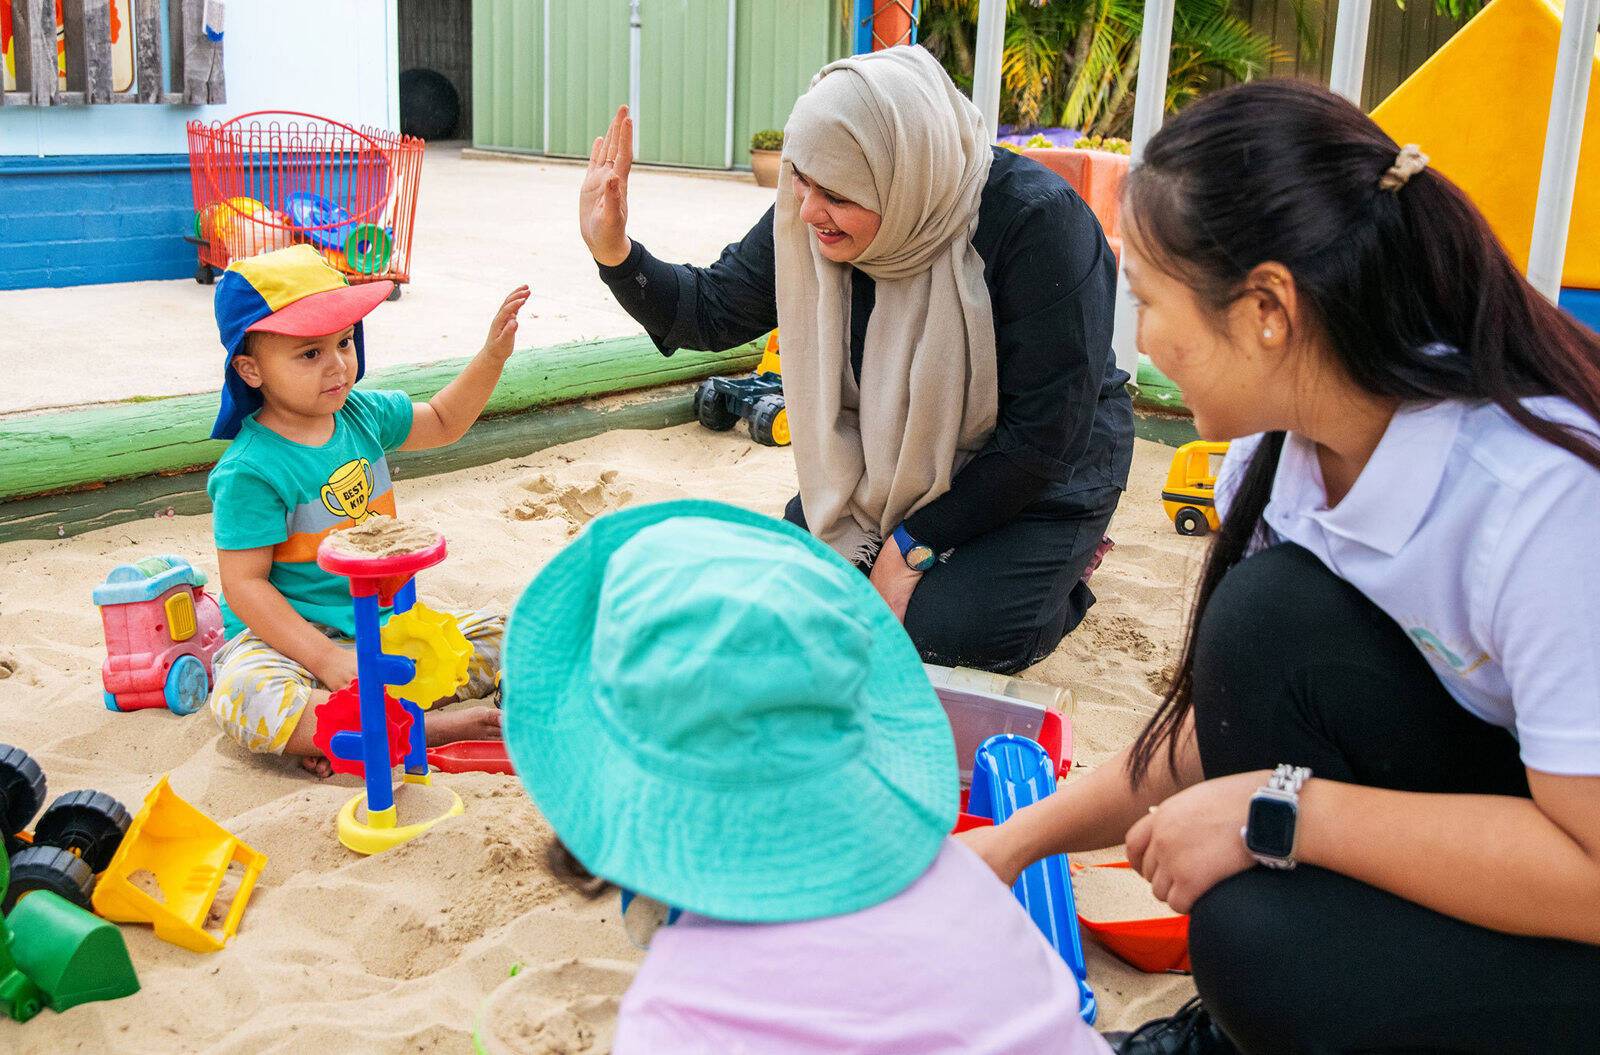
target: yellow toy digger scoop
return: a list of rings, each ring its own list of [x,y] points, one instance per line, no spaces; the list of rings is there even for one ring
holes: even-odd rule
[[[164,775],[145,799],[113,859],[99,879],[92,898],[96,913],[115,922],[151,922],[158,938],[197,952],[219,951],[236,932],[254,886],[267,859],[175,794]],[[207,918],[233,862],[245,869],[220,929],[220,937],[205,928]]]

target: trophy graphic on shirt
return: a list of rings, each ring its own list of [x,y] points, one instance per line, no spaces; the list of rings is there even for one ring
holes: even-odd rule
[[[355,523],[362,523],[370,514],[368,506],[373,496],[374,480],[370,462],[364,458],[358,458],[343,464],[334,471],[320,493],[325,508],[336,516],[348,517]]]

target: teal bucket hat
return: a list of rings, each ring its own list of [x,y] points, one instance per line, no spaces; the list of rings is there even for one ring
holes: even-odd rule
[[[504,727],[509,755],[523,784],[566,846],[589,871],[626,888],[699,915],[737,922],[785,922],[839,915],[879,904],[904,890],[929,867],[957,818],[958,776],[952,731],[912,643],[867,579],[824,544],[787,523],[720,503],[681,501],[633,508],[597,519],[532,581],[510,615],[505,648]]]

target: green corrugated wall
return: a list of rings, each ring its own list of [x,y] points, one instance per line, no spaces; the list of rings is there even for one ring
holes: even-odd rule
[[[542,75],[543,19],[541,3],[524,0],[473,0],[472,91],[473,96],[472,137],[475,145],[485,148],[525,151],[543,150],[543,79]]]
[[[629,31],[629,0],[544,0],[549,5],[550,49],[549,153],[559,156],[588,157],[595,136],[603,134],[617,107],[628,101]],[[532,10],[540,7],[536,0],[525,0]]]
[[[643,162],[717,168],[726,167],[728,82],[730,78],[728,37],[730,13],[729,0],[644,0],[642,7],[639,159]]]
[[[727,0],[642,0],[640,155],[641,161],[720,168],[724,163],[726,140]],[[836,0],[737,0],[733,156],[736,167],[749,165],[749,135],[762,128],[782,127],[793,104],[822,64],[848,52],[847,30]],[[549,5],[550,48],[549,153],[562,156],[586,157],[594,136],[603,132],[616,106],[628,98],[628,0],[545,0]],[[538,0],[473,0],[473,141],[478,147],[539,153],[545,150],[543,75],[545,11]]]
[[[749,142],[754,131],[783,127],[795,100],[808,88],[811,78],[825,63],[849,53],[845,20],[839,16],[837,0],[738,0],[735,104],[734,165],[746,168],[750,163]]]

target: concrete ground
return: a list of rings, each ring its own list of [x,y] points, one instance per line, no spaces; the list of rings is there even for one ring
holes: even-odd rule
[[[384,304],[369,318],[366,331],[369,367],[464,357],[478,351],[495,308],[511,288],[526,281],[535,293],[522,322],[519,349],[639,333],[639,327],[611,298],[577,232],[576,204],[584,168],[575,164],[462,158],[462,144],[442,144],[429,148],[422,177],[410,283],[399,302]],[[211,289],[187,279],[0,292],[0,414],[149,395],[171,395],[217,389],[222,357],[212,313]],[[630,233],[663,259],[701,264],[713,261],[725,245],[740,238],[773,201],[773,191],[758,188],[750,181],[636,168],[630,186]]]

